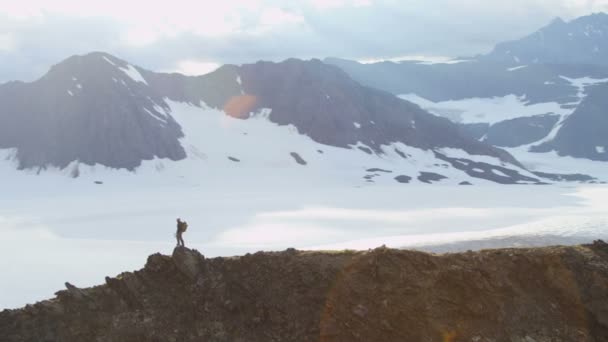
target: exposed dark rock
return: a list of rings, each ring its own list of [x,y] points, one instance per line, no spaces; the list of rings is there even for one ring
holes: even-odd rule
[[[588,175],[580,174],[557,174],[541,172],[532,172],[536,175],[542,178],[551,180],[556,181],[581,182],[588,182],[597,181],[597,179]]]
[[[373,155],[373,151],[370,148],[362,146],[358,146],[358,149],[366,153],[371,155],[372,153]]]
[[[437,182],[448,178],[444,176],[436,173],[428,172],[420,172],[419,176],[417,177],[419,181],[430,184],[434,182]]]
[[[183,136],[181,128],[165,111],[166,106],[161,96],[144,83],[135,81],[122,70],[129,67],[127,63],[109,55],[101,53],[94,53],[84,56],[74,56],[51,68],[47,75],[32,83],[12,82],[0,86],[0,102],[3,108],[0,112],[0,148],[17,148],[17,159],[21,169],[53,166],[64,168],[74,161],[89,165],[100,164],[114,168],[134,169],[144,160],[163,158],[177,160],[185,158],[185,152],[178,140]],[[71,176],[78,177],[78,169],[74,169]]]
[[[228,159],[234,162],[240,162],[240,159],[234,158],[236,157],[229,156]]]
[[[298,164],[303,165],[307,165],[307,163],[298,153],[292,152],[290,154]]]
[[[407,159],[408,157],[409,156],[405,154],[405,153],[400,150],[396,148],[394,150],[398,155],[404,159]]]
[[[460,182],[459,185],[471,185],[473,184],[467,181],[462,181],[464,182]]]
[[[526,176],[515,170],[482,162],[478,162],[466,159],[458,158],[452,158],[437,152],[435,154],[436,157],[449,163],[455,168],[463,171],[473,177],[489,180],[497,183],[504,184],[533,183],[541,183],[539,179]]]
[[[608,341],[608,244],[598,241],[591,245],[526,249],[508,249],[440,255],[380,248],[367,252],[312,252],[292,251],[248,254],[242,257],[206,259],[197,252],[178,248],[172,257],[157,254],[150,256],[144,269],[105,280],[106,284],[86,289],[74,287],[58,292],[57,297],[17,310],[5,310],[0,313],[0,336],[3,342],[76,341],[372,341]]]
[[[397,182],[406,184],[410,182],[412,179],[412,177],[405,175],[400,175],[396,177],[395,178],[395,179]]]
[[[378,168],[373,168],[365,170],[368,172],[379,172],[388,173],[392,173],[392,171],[388,170],[386,170]]]

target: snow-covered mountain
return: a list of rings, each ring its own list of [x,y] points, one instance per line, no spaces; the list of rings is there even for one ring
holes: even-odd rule
[[[560,18],[556,18],[547,26],[528,36],[518,40],[498,44],[491,53],[482,57],[482,59],[511,63],[516,65],[542,63],[559,64],[583,64],[608,65],[608,14],[602,13],[597,13],[566,22]]]
[[[537,32],[518,41],[499,44],[490,54],[448,63],[402,62],[384,62],[367,64],[332,58],[325,61],[340,67],[361,83],[388,91],[418,105],[436,115],[448,118],[459,125],[464,134],[499,147],[506,148],[529,168],[542,172],[535,160],[554,160],[540,166],[559,173],[593,173],[594,177],[608,172],[608,165],[602,163],[591,166],[584,160],[608,161],[604,137],[608,135],[608,126],[604,121],[605,105],[602,99],[608,90],[608,66],[602,54],[608,50],[607,14],[597,14],[576,19],[569,23],[558,20]],[[565,53],[562,49],[571,49],[574,53]]]
[[[462,134],[459,128],[448,120],[428,113],[417,106],[387,93],[360,85],[340,69],[317,60],[305,61],[291,59],[281,63],[262,62],[240,66],[225,66],[210,74],[196,77],[151,72],[104,53],[93,53],[83,56],[74,56],[53,67],[47,75],[32,83],[13,82],[0,86],[0,101],[4,108],[0,113],[0,146],[7,161],[26,171],[45,172],[60,170],[73,176],[84,177],[89,174],[124,169],[141,174],[149,171],[179,177],[197,177],[202,170],[217,169],[246,173],[254,169],[271,174],[279,170],[325,177],[347,178],[356,183],[391,182],[425,182],[475,183],[481,180],[502,183],[534,183],[542,181],[526,170],[508,153]]]

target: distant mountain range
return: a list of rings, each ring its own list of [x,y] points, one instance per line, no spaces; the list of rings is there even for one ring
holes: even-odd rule
[[[566,22],[560,18],[556,18],[547,26],[528,36],[518,40],[498,44],[490,54],[479,57],[483,60],[516,64],[580,64],[608,66],[608,14],[602,13],[597,13]]]
[[[601,13],[575,19],[568,23],[558,18],[541,30],[519,40],[498,44],[491,53],[448,63],[438,64],[410,61],[398,63],[386,62],[366,64],[329,57],[326,62],[340,67],[361,83],[387,91],[418,104],[423,108],[437,115],[445,117],[460,125],[464,133],[498,147],[519,148],[528,152],[555,152],[559,155],[599,161],[608,161],[608,126],[605,120],[606,104],[603,98],[606,94],[608,81],[608,15]],[[518,157],[517,151],[510,150]]]
[[[97,165],[134,170],[147,160],[162,159],[177,161],[186,159],[188,154],[181,141],[186,138],[183,126],[175,118],[171,103],[182,103],[199,108],[201,112],[193,115],[204,115],[205,108],[223,112],[225,116],[246,122],[264,112],[264,119],[278,129],[288,126],[317,145],[314,154],[322,154],[323,146],[334,147],[347,154],[370,156],[379,163],[361,165],[361,179],[368,182],[387,173],[394,173],[395,181],[408,182],[412,179],[431,182],[449,178],[445,173],[454,171],[463,175],[463,179],[482,178],[502,183],[539,182],[537,178],[531,177],[509,153],[462,134],[457,126],[446,119],[429,114],[417,106],[385,92],[362,86],[337,67],[325,64],[318,60],[306,61],[291,59],[281,63],[262,62],[240,66],[225,66],[210,74],[197,77],[150,72],[104,53],[93,53],[83,56],[74,56],[51,68],[48,74],[33,83],[14,82],[0,86],[0,100],[5,108],[0,114],[0,147],[13,150],[19,168],[43,171],[48,168],[64,169],[73,166],[72,176],[80,176],[80,169],[73,165]],[[372,171],[387,158],[407,166],[408,174],[401,174],[396,168]],[[219,137],[215,141],[195,148],[204,155],[211,150],[217,151],[230,144]],[[298,167],[307,164],[302,151],[294,151],[288,154]],[[187,127],[203,135],[217,127]],[[424,162],[411,155],[409,148],[426,155]],[[491,158],[495,164],[475,161],[474,155]],[[268,151],[258,149],[256,159],[263,158]],[[253,139],[251,144],[239,147],[244,150],[253,148],[257,142]],[[236,163],[242,160],[236,156],[225,156]],[[451,149],[459,151],[457,156],[446,152]],[[284,143],[276,140],[275,145]]]
[[[271,171],[278,166],[324,174],[356,173],[361,183],[404,182],[471,184],[478,180],[502,183],[542,183],[559,180],[594,181],[585,170],[538,169],[520,162],[521,153],[544,153],[555,151],[560,155],[608,162],[608,127],[605,94],[608,90],[608,68],[602,58],[583,60],[582,46],[598,47],[597,57],[608,50],[608,37],[603,35],[608,16],[602,14],[578,19],[568,23],[557,21],[536,33],[519,41],[499,44],[492,53],[456,63],[434,64],[415,62],[363,64],[334,58],[306,61],[290,59],[280,63],[261,62],[239,66],[226,65],[209,74],[195,77],[149,71],[105,53],[98,52],[71,57],[56,65],[43,77],[32,83],[12,82],[0,85],[0,150],[18,169],[40,173],[60,169],[78,178],[86,168],[138,170],[150,163],[166,163],[155,167],[160,173],[168,163],[196,162],[199,168],[237,168],[263,167]],[[562,55],[560,48],[579,41],[578,54]],[[504,57],[516,53],[517,59]]]

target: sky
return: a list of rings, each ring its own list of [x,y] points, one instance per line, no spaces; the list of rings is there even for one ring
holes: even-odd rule
[[[153,1],[137,0],[52,0],[0,0],[0,81],[17,80],[31,81],[43,75],[49,67],[74,54],[83,54],[93,51],[104,51],[148,69],[159,71],[175,71],[193,75],[207,73],[223,63],[239,64],[265,60],[279,61],[291,57],[304,58],[340,57],[364,61],[401,58],[408,56],[452,57],[469,56],[490,51],[496,43],[522,37],[544,26],[557,16],[567,20],[595,12],[608,11],[608,0],[433,0],[226,0],[216,1],[194,0]]]

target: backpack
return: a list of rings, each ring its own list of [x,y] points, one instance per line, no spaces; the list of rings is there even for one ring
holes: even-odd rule
[[[184,232],[187,230],[188,226],[187,222],[183,221],[185,222],[180,222],[179,231],[183,233]]]

